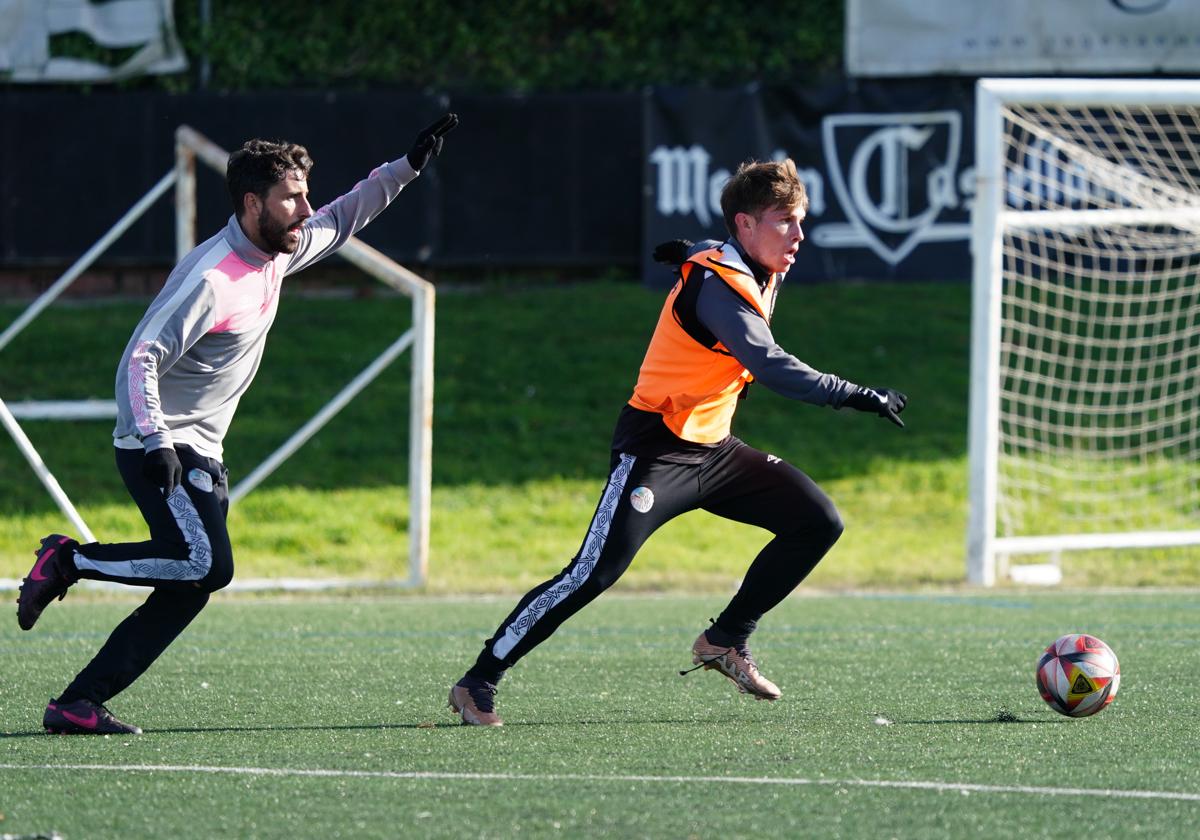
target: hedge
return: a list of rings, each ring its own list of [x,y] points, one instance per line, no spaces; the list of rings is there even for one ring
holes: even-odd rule
[[[844,0],[785,0],[748,4],[703,4],[688,0],[475,0],[448,3],[441,0],[331,0],[315,4],[275,0],[211,0],[211,24],[205,28],[200,21],[201,0],[175,0],[176,26],[192,65],[186,75],[124,82],[123,87],[161,87],[179,92],[199,88],[201,56],[208,55],[208,90],[229,91],[289,88],[390,88],[491,92],[630,90],[649,84],[689,84],[798,83],[841,66]],[[121,58],[76,35],[57,37],[56,51],[86,57]]]

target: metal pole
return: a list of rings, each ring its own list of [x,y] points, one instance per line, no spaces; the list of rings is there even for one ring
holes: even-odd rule
[[[991,586],[995,583],[995,548],[997,482],[999,438],[999,373],[1002,279],[999,215],[1003,203],[1004,173],[1001,144],[1003,126],[999,99],[988,87],[989,80],[980,80],[976,85],[976,158],[977,188],[972,210],[972,251],[973,265],[968,447],[969,451],[969,515],[967,541],[967,570],[969,583]]]
[[[176,173],[173,169],[163,176],[152,189],[148,192],[99,240],[81,257],[49,288],[30,305],[0,336],[0,350],[4,347],[51,303],[147,210],[153,203],[175,183]]]
[[[60,509],[72,522],[85,542],[96,542],[95,537],[47,467],[26,435],[1,398],[0,400],[0,420],[6,428],[16,444]]]
[[[414,332],[410,329],[392,344],[346,386],[288,440],[257,467],[242,481],[234,487],[229,496],[231,503],[239,500],[252,490],[320,429],[374,379],[401,353],[413,342]]]
[[[409,519],[410,545],[410,585],[424,584],[427,575],[430,537],[432,437],[433,413],[433,373],[435,288],[427,282],[424,288],[412,297],[413,330],[417,333],[412,361],[410,394]]]
[[[175,163],[176,185],[174,198],[175,204],[175,222],[176,262],[180,261],[195,248],[196,204],[195,153],[181,138],[177,130],[175,146]]]

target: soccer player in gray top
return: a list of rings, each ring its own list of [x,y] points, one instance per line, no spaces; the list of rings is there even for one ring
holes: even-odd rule
[[[118,416],[114,434],[117,468],[148,525],[151,539],[139,543],[83,544],[57,533],[43,539],[33,568],[23,580],[18,601],[18,623],[23,630],[31,630],[45,607],[81,577],[153,588],[148,599],[116,628],[96,656],[46,709],[43,724],[49,733],[141,733],[139,728],[117,720],[103,705],[139,677],[203,608],[211,593],[227,586],[233,575],[233,555],[227,530],[228,486],[221,445],[241,397],[255,376],[276,314],[282,279],[335,252],[390,204],[441,150],[444,136],[459,123],[456,114],[447,114],[420,132],[407,156],[378,167],[349,192],[315,212],[309,203],[307,177],[313,163],[304,146],[251,139],[229,157],[226,179],[235,212],[222,231],[193,250],[176,267],[134,331],[118,367],[116,385]]]

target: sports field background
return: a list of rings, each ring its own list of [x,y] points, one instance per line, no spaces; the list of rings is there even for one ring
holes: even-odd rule
[[[766,619],[756,637],[759,662],[785,693],[774,705],[738,695],[724,678],[702,671],[680,678],[693,637],[722,602],[720,597],[609,596],[582,612],[509,674],[497,698],[507,726],[491,731],[459,726],[443,704],[449,687],[509,605],[506,599],[268,599],[220,596],[142,680],[109,705],[147,731],[141,737],[45,737],[39,727],[41,707],[135,602],[74,598],[51,606],[32,634],[0,622],[0,832],[22,835],[58,830],[66,839],[143,837],[370,838],[419,837],[1135,837],[1188,836],[1200,820],[1200,766],[1195,759],[1200,695],[1193,673],[1200,630],[1195,593],[1142,592],[1129,594],[1045,593],[823,595],[790,599]],[[1083,629],[1105,638],[1119,655],[1124,678],[1116,702],[1092,719],[1067,719],[1051,711],[1035,693],[1034,666],[1042,648],[1063,632]]]
[[[0,835],[81,837],[775,837],[1160,836],[1200,824],[1194,653],[1200,636],[1195,590],[1165,585],[1196,582],[1195,554],[1142,558],[1069,555],[1065,588],[978,592],[962,584],[962,530],[965,522],[966,288],[939,285],[791,288],[781,302],[776,332],[803,357],[852,377],[909,390],[904,432],[870,416],[788,403],[758,388],[741,409],[737,429],[746,440],[804,466],[838,501],[849,530],[809,582],[764,620],[754,647],[763,670],[785,690],[778,704],[753,701],[711,672],[680,677],[693,638],[725,602],[764,535],[697,513],[656,534],[622,581],[516,668],[500,687],[500,731],[460,727],[444,698],[521,589],[556,572],[574,552],[596,499],[615,408],[624,400],[661,297],[617,279],[586,285],[492,285],[439,296],[435,433],[434,548],[429,585],[420,592],[274,597],[221,593],[144,677],[109,704],[117,715],[146,729],[140,738],[51,738],[40,732],[41,711],[138,601],[130,591],[73,591],[28,634],[0,621]],[[395,576],[404,548],[405,436],[387,433],[405,416],[407,368],[398,364],[231,516],[239,575]],[[229,464],[243,475],[408,323],[406,301],[286,297],[263,367],[229,438]],[[61,305],[48,323],[72,325],[71,342],[17,342],[0,371],[0,390],[15,397],[104,395],[115,359],[144,301]],[[110,467],[107,424],[26,424],[98,532],[140,539],[142,526]],[[1082,630],[1106,639],[1120,656],[1123,678],[1117,701],[1094,719],[1062,719],[1040,701],[1033,682],[1038,653],[1059,635]],[[0,577],[24,575],[37,536],[62,522],[12,446],[1,446]]]
[[[606,476],[612,425],[632,386],[663,297],[620,273],[559,283],[549,267],[504,278],[489,266],[484,283],[437,277],[432,547],[428,582],[414,591],[383,588],[286,595],[223,591],[147,673],[109,704],[116,715],[146,730],[140,737],[47,737],[41,712],[145,593],[124,588],[75,588],[26,634],[13,621],[15,592],[0,586],[9,614],[0,624],[0,839],[521,837],[526,838],[1066,838],[1191,837],[1200,825],[1200,693],[1195,676],[1200,629],[1200,549],[1066,554],[1063,586],[1048,590],[964,585],[970,283],[847,283],[783,289],[773,327],[783,346],[816,368],[909,394],[903,432],[874,416],[795,404],[754,386],[733,427],[747,442],[802,467],[834,498],[848,528],[810,580],[766,617],[752,642],[760,666],[785,692],[779,703],[754,702],[708,671],[681,677],[693,639],[726,602],[766,534],[696,512],[654,535],[621,581],[510,672],[497,697],[501,729],[459,727],[445,696],[521,591],[557,572],[576,551]],[[842,73],[844,0],[793,0],[782,31],[778,4],[747,4],[734,15],[697,15],[693,2],[475,4],[468,22],[455,4],[333,0],[318,4],[223,3],[173,3],[179,35],[194,66],[187,74],[131,79],[99,95],[307,91],[444,91],[459,95],[641,90],[646,84],[736,87],[749,82],[818,91]],[[404,356],[229,516],[238,578],[396,580],[406,577],[409,356]],[[235,484],[409,326],[409,303],[354,279],[337,259],[288,281],[262,369],[233,423],[225,454]],[[6,400],[111,397],[115,365],[148,300],[59,301],[0,356],[0,394]],[[56,476],[102,540],[142,540],[146,528],[113,469],[111,422],[23,424]],[[1114,647],[1123,673],[1117,700],[1093,719],[1059,717],[1037,697],[1033,668],[1043,647],[1068,632],[1092,632]],[[0,582],[25,575],[42,534],[71,530],[6,434],[0,434]],[[121,59],[80,32],[58,33],[52,46],[78,58]],[[36,198],[5,195],[7,210],[77,194],[48,179]],[[18,316],[26,302],[0,300],[0,330]],[[328,272],[336,295],[310,295],[317,272]],[[70,157],[89,147],[87,137],[68,136]]]
[[[519,592],[562,568],[578,547],[607,471],[612,425],[631,388],[663,296],[625,278],[574,284],[503,282],[448,288],[437,299],[432,546],[427,593]],[[755,386],[735,419],[735,434],[807,471],[835,499],[848,528],[810,583],[823,588],[959,585],[965,577],[966,451],[969,287],[955,283],[788,286],[781,295],[773,330],[783,345],[814,366],[866,384],[898,387],[910,396],[904,431],[870,415],[794,403]],[[407,553],[407,358],[406,354],[230,515],[238,577],[404,578]],[[409,305],[403,298],[346,299],[285,294],[260,375],[244,399],[225,446],[233,482],[244,476],[409,325]],[[0,355],[0,391],[7,399],[111,397],[114,367],[146,301],[56,303]],[[651,539],[619,586],[624,589],[730,591],[765,538],[760,532],[698,512],[671,523]],[[25,429],[92,528],[104,540],[141,540],[145,526],[121,485],[112,462],[110,421],[83,423],[26,422]],[[42,534],[70,528],[6,434],[0,449],[0,579],[21,577]],[[1068,585],[1195,585],[1200,583],[1200,556],[1192,550],[1069,555],[1064,569]],[[22,307],[0,304],[0,322],[11,323]]]

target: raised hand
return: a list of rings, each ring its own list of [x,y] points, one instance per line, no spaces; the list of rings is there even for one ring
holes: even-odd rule
[[[431,160],[439,155],[442,148],[444,136],[456,127],[459,123],[459,119],[456,113],[447,113],[418,133],[411,149],[407,154],[408,161],[414,170],[419,171],[423,170]]]

